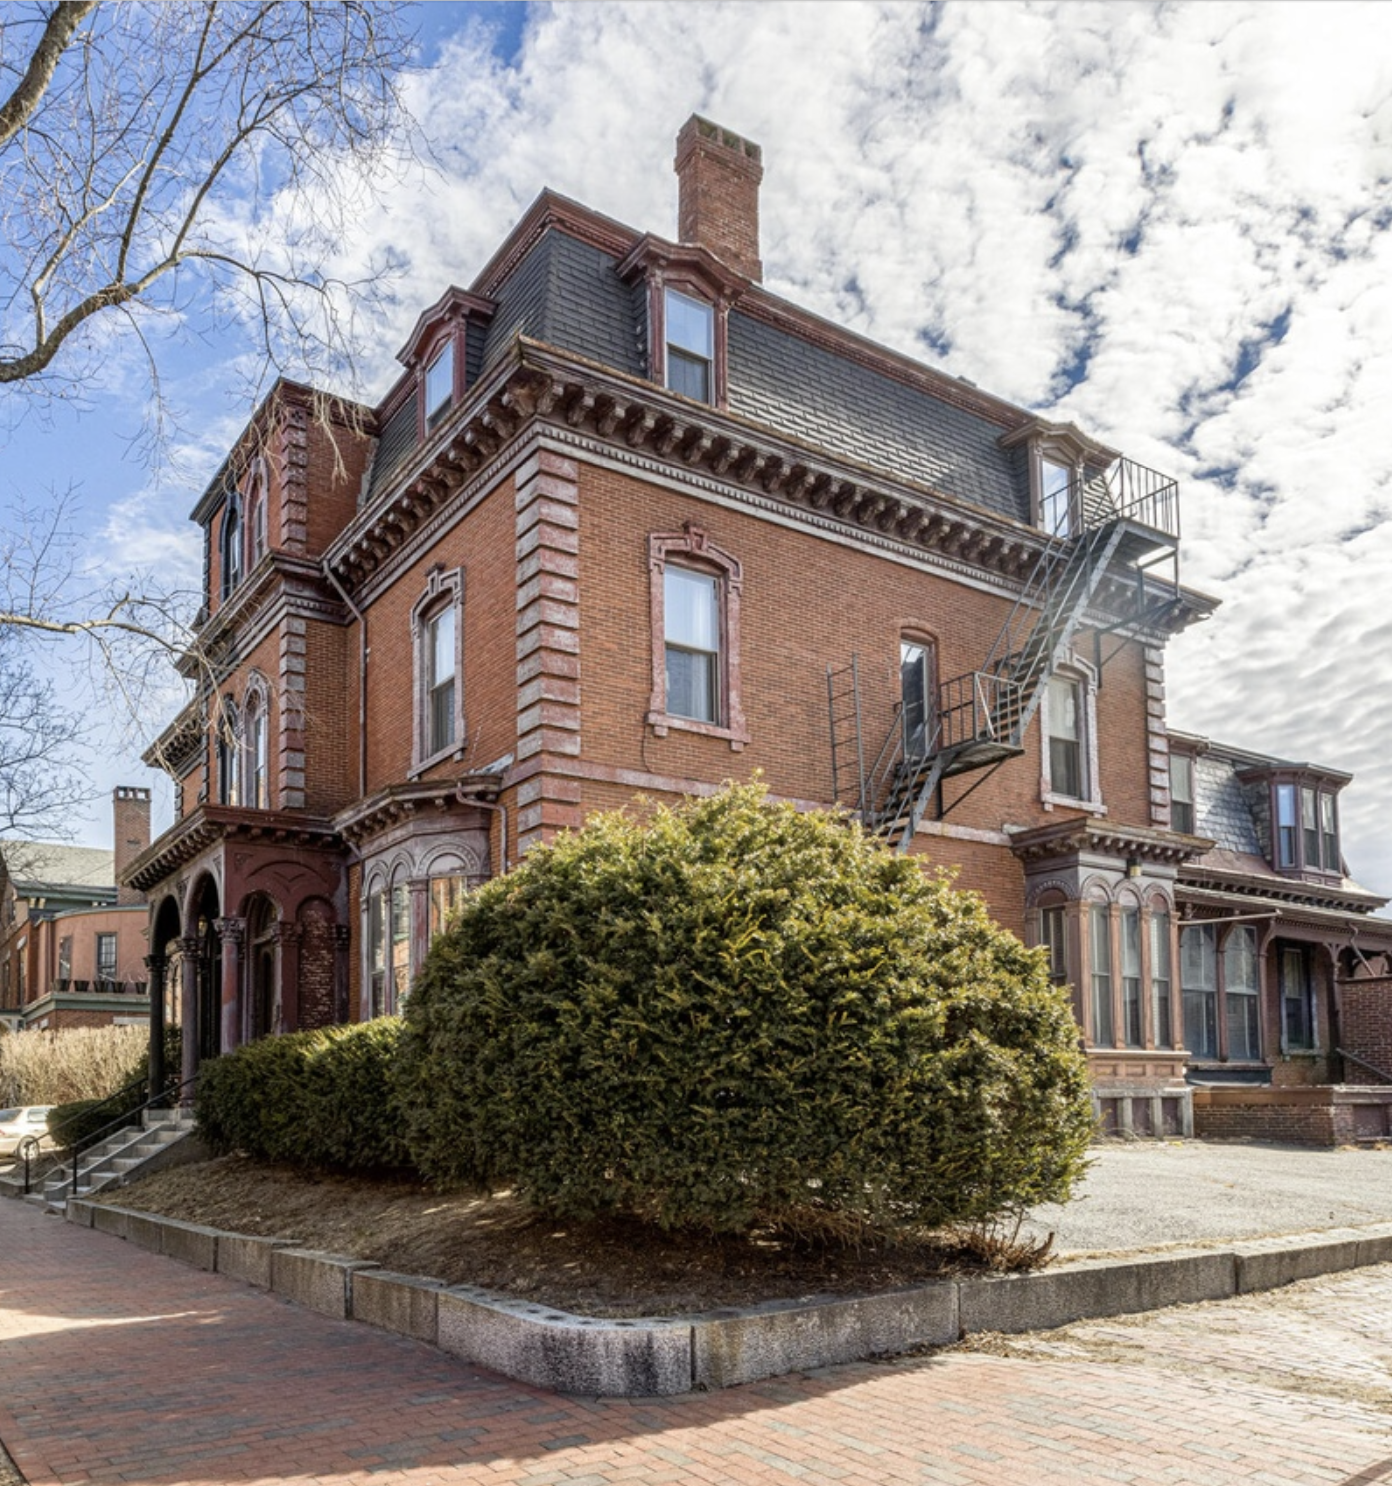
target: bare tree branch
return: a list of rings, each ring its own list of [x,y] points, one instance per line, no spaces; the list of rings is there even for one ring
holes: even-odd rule
[[[0,107],[0,149],[6,145],[33,114],[48,88],[63,52],[83,19],[95,6],[97,0],[63,0],[52,8],[25,73],[9,97]]]

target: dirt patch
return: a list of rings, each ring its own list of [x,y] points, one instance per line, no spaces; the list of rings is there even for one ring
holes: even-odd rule
[[[830,1294],[861,1294],[897,1289],[975,1268],[960,1245],[939,1235],[873,1246],[810,1242],[774,1232],[739,1238],[667,1233],[647,1224],[616,1220],[566,1224],[540,1217],[509,1193],[489,1196],[435,1192],[414,1182],[314,1175],[233,1156],[164,1171],[104,1196],[107,1202],[245,1234],[291,1238],[309,1247],[371,1260],[391,1270],[457,1283],[469,1283],[583,1314],[614,1317],[689,1314],[719,1307]]]

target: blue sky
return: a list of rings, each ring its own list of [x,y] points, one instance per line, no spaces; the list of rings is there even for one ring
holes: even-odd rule
[[[362,388],[380,394],[415,315],[451,282],[467,284],[526,204],[546,184],[638,227],[675,232],[674,133],[693,110],[716,118],[763,145],[762,242],[768,287],[863,332],[1088,432],[1182,481],[1185,581],[1224,600],[1218,615],[1170,648],[1167,695],[1171,725],[1248,747],[1353,770],[1344,810],[1345,849],[1357,878],[1392,894],[1392,843],[1382,821],[1392,796],[1392,619],[1383,593],[1392,576],[1392,210],[1392,7],[1337,3],[789,4],[428,5],[421,10],[422,65],[409,84],[410,101],[439,168],[405,180],[361,220],[337,267],[351,274],[392,251],[404,270],[378,320],[360,327]],[[117,357],[91,380],[83,400],[23,413],[0,400],[0,500],[77,484],[93,565],[110,574],[150,562],[168,577],[196,570],[197,546],[185,516],[249,411],[226,341],[185,320],[162,329],[156,350],[177,423],[154,465],[138,440],[146,389],[137,366]],[[97,785],[151,782],[128,730],[99,735],[91,771]],[[82,841],[104,843],[109,819],[101,803],[77,823]]]

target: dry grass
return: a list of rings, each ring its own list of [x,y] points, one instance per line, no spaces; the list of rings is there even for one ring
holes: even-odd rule
[[[149,1031],[142,1026],[76,1029],[47,1032],[30,1031],[0,1036],[0,1106],[67,1103],[74,1100],[106,1098],[129,1082],[149,1044]]]
[[[323,1176],[226,1157],[157,1174],[106,1196],[113,1203],[242,1233],[290,1238],[314,1248],[376,1261],[390,1270],[480,1286],[584,1314],[615,1317],[685,1314],[776,1299],[882,1292],[912,1286],[967,1269],[999,1266],[999,1255],[972,1248],[970,1237],[927,1235],[880,1243],[815,1240],[771,1231],[736,1237],[665,1232],[649,1225],[619,1220],[566,1224],[539,1216],[511,1194],[438,1193],[413,1182]]]

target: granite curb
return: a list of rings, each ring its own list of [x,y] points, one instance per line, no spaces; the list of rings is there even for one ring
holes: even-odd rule
[[[1028,1275],[970,1276],[864,1297],[816,1296],[688,1316],[618,1319],[581,1316],[471,1286],[386,1271],[371,1261],[306,1249],[291,1239],[249,1237],[79,1198],[66,1204],[67,1220],[135,1243],[144,1249],[269,1290],[325,1315],[378,1326],[527,1384],[561,1393],[603,1397],[663,1396],[731,1386],[823,1366],[950,1344],[974,1332],[1015,1333],[1272,1289],[1302,1279],[1392,1260],[1392,1223],[1129,1255],[1068,1260]]]

